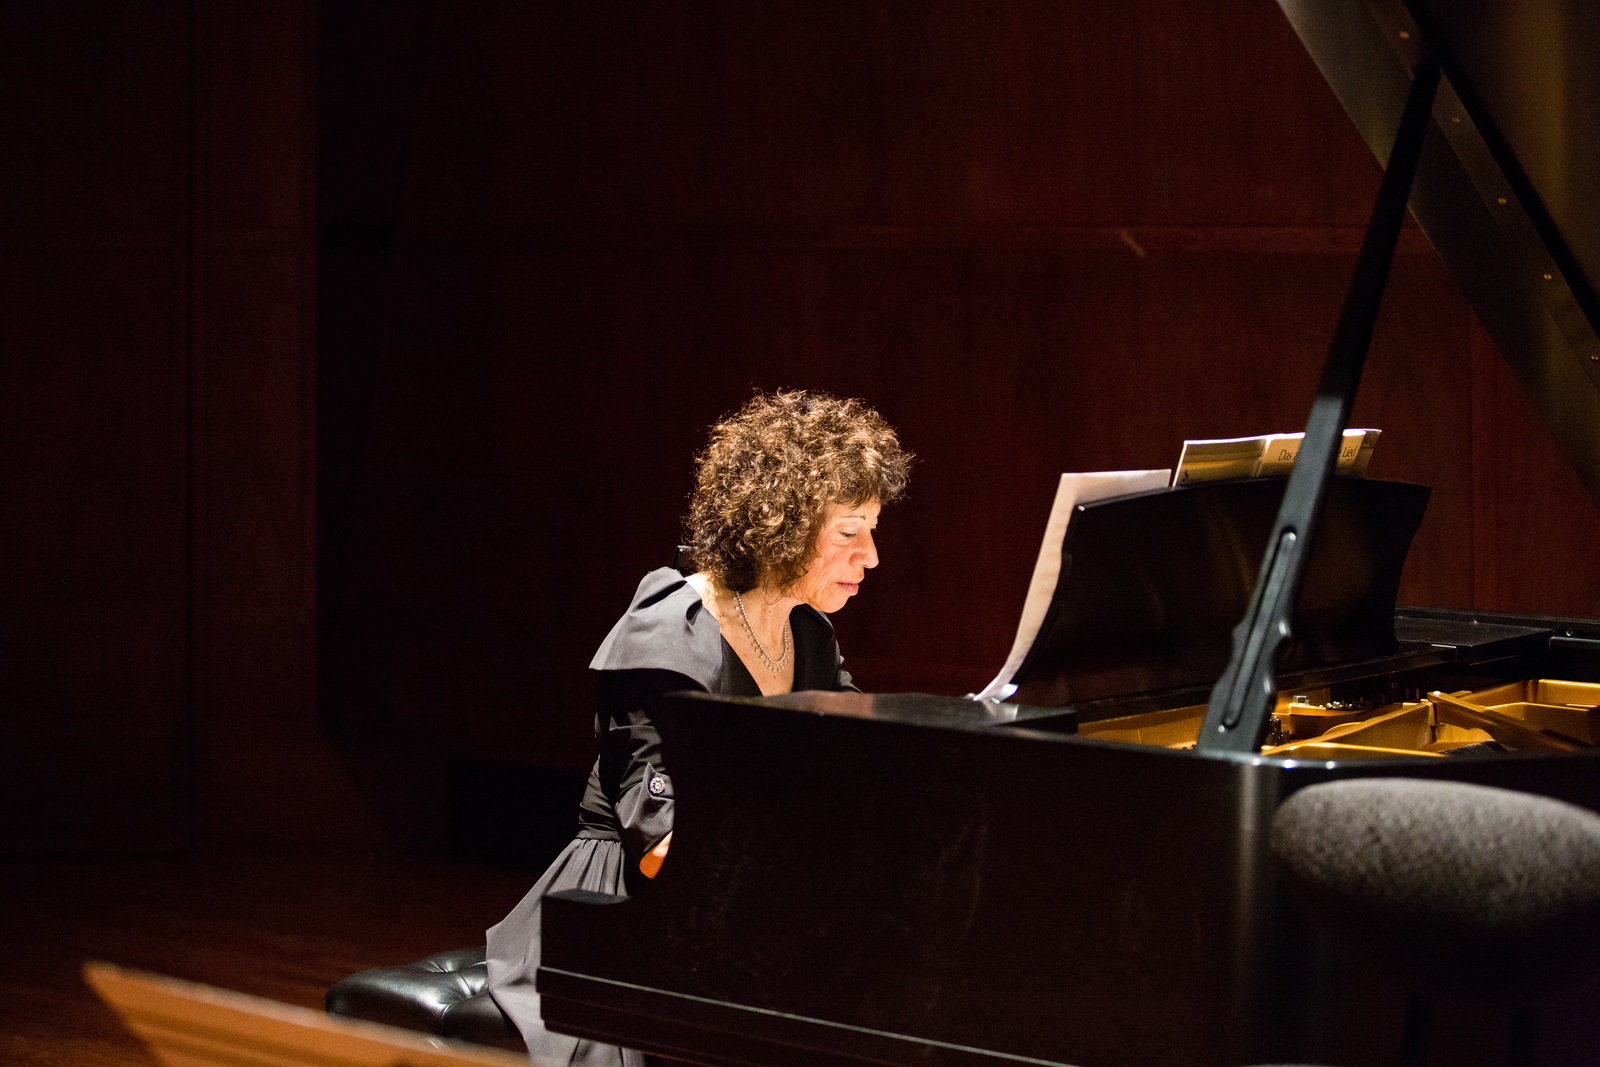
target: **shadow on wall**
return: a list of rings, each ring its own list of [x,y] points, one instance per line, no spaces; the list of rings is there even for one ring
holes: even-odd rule
[[[588,776],[587,770],[542,767],[472,756],[448,755],[412,748],[335,738],[330,743],[352,784],[373,809],[389,849],[401,854],[436,858],[518,872],[540,873],[576,835],[577,810]]]

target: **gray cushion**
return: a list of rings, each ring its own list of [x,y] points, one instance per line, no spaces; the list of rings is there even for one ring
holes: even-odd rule
[[[1420,990],[1511,1001],[1545,992],[1570,982],[1593,962],[1600,916],[1600,815],[1550,798],[1457,782],[1368,777],[1320,784],[1296,792],[1281,805],[1273,821],[1271,843],[1289,883],[1335,939]]]

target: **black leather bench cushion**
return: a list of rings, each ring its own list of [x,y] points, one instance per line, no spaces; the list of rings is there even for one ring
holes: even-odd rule
[[[484,947],[446,951],[406,965],[369,969],[345,978],[330,988],[324,999],[327,1013],[518,1051],[527,1051],[519,1032],[487,992],[487,972]]]

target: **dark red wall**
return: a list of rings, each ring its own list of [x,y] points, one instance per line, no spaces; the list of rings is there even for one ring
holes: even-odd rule
[[[316,710],[315,148],[316,4],[161,0],[120,4],[27,0],[0,7],[0,288],[0,546],[0,847],[7,851],[114,851],[294,844],[357,845],[381,834],[323,737]]]
[[[4,271],[6,493],[6,690],[12,736],[28,736],[70,793],[114,762],[156,826],[195,826],[199,841],[390,841],[436,848],[463,768],[489,760],[579,771],[589,760],[589,657],[644,570],[667,560],[705,427],[760,388],[815,387],[868,398],[921,457],[908,499],[882,517],[882,565],[837,622],[848,663],[866,688],[966,692],[984,683],[1005,655],[1057,473],[1171,465],[1184,438],[1287,430],[1302,425],[1380,172],[1274,4],[702,3],[198,3],[68,7],[42,2],[6,9],[6,98],[33,101],[0,117]],[[1403,587],[1412,603],[1600,615],[1600,573],[1586,561],[1600,514],[1566,467],[1420,232],[1404,234],[1354,421],[1385,430],[1372,472],[1436,487]],[[137,759],[106,756],[125,734],[146,747]]]

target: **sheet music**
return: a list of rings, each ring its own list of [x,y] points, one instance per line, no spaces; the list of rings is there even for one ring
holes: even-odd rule
[[[1184,442],[1174,486],[1193,482],[1225,480],[1287,474],[1291,472],[1304,436],[1303,431],[1241,438],[1188,440]],[[1341,446],[1337,461],[1337,472],[1342,475],[1364,476],[1381,430],[1349,428],[1343,431]]]
[[[1052,600],[1059,577],[1062,544],[1075,505],[1141,491],[1166,488],[1172,479],[1172,469],[1157,470],[1062,474],[1029,585],[1015,639],[1004,666],[992,681],[974,696],[981,700],[1003,700],[1015,689],[1011,681],[1030,649]]]

